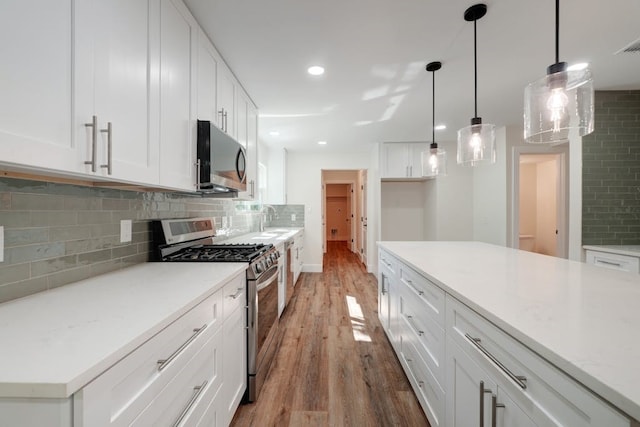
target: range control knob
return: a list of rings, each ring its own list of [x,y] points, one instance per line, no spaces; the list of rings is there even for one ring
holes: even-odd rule
[[[262,272],[263,270],[261,263],[256,263],[254,266],[254,270],[256,274],[258,274]]]

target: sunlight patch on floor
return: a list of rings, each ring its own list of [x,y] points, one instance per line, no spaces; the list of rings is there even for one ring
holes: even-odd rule
[[[365,332],[365,328],[364,315],[362,309],[360,305],[357,301],[355,297],[350,296],[346,295],[346,300],[352,325],[353,336],[356,341],[368,342],[372,341],[370,336]]]

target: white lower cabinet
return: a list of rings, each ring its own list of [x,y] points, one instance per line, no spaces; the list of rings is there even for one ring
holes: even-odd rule
[[[630,420],[571,378],[494,325],[391,253],[379,249],[378,302],[379,315],[383,328],[392,344],[416,395],[432,427],[440,426],[457,427],[518,427],[551,426],[580,427],[585,426],[630,427]]]

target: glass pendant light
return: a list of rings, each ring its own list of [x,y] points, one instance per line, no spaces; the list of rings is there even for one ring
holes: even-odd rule
[[[593,104],[594,94],[593,82],[590,70],[586,68],[579,70],[568,70],[567,63],[559,61],[559,0],[556,0],[555,48],[556,62],[547,68],[547,75],[537,81],[530,84],[525,88],[524,113],[524,139],[530,143],[560,143],[568,140],[570,130],[575,129],[581,137],[593,132],[594,122]]]
[[[441,62],[432,62],[426,65],[426,70],[433,73],[432,80],[433,91],[432,94],[432,142],[429,151],[421,152],[422,176],[426,177],[445,176],[446,174],[446,154],[445,150],[438,148],[435,138],[435,71],[439,70],[442,66]]]
[[[482,163],[495,163],[496,157],[495,126],[491,124],[482,124],[482,120],[477,113],[477,46],[476,21],[482,18],[487,13],[487,6],[484,4],[476,4],[467,9],[464,14],[464,19],[469,22],[473,21],[474,25],[474,82],[475,116],[471,120],[471,125],[458,131],[457,148],[457,163],[466,166],[476,166]]]

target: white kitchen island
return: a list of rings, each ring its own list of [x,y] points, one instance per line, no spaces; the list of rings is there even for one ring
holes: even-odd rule
[[[586,264],[478,242],[380,242],[380,275],[383,324],[406,371],[417,372],[414,389],[424,390],[425,380],[418,380],[419,373],[436,385],[429,403],[430,392],[423,392],[431,425],[465,425],[455,420],[457,394],[462,388],[462,371],[473,377],[471,370],[463,370],[466,359],[472,360],[480,379],[485,372],[489,375],[468,395],[487,403],[486,413],[492,412],[492,397],[496,396],[498,421],[502,415],[502,425],[572,425],[560,420],[568,412],[575,412],[574,425],[597,425],[614,419],[617,425],[634,425],[640,418],[640,344],[638,332],[640,328],[640,277],[635,274],[607,270]],[[404,355],[405,343],[411,343],[425,362],[414,369],[415,354]],[[510,402],[519,412],[510,411],[500,404],[501,399]],[[518,377],[518,370],[528,372],[528,380],[520,381],[509,376]],[[504,366],[499,367],[483,350],[487,351]],[[425,300],[421,310],[413,301]],[[471,406],[475,411],[478,403],[474,401]],[[492,414],[484,414],[490,422]],[[425,282],[423,288],[416,278]],[[414,314],[402,314],[414,309]]]
[[[208,424],[213,417],[224,426],[232,419],[226,408],[239,404],[235,391],[246,386],[246,293],[245,263],[144,263],[0,305],[0,426],[68,426],[155,425],[154,419],[176,419],[181,413],[193,423],[199,419]],[[221,365],[223,359],[239,364],[238,369]],[[226,376],[227,372],[241,374],[236,378]]]

